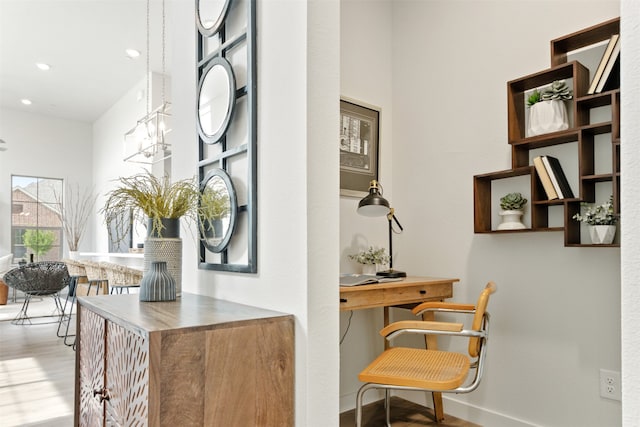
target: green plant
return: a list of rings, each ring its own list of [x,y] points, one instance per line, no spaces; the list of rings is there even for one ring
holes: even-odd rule
[[[556,80],[549,86],[540,91],[535,88],[527,98],[527,106],[531,107],[538,102],[552,100],[565,100],[572,99],[572,91],[566,84],[565,80]]]
[[[514,193],[509,193],[500,199],[500,205],[503,210],[519,210],[527,203],[527,199],[523,197],[521,193],[513,192]]]
[[[547,88],[541,93],[542,100],[565,100],[572,99],[572,91],[566,84],[564,80],[555,81]]]
[[[386,249],[382,248],[377,249],[371,246],[367,250],[361,251],[356,254],[348,255],[349,259],[353,260],[360,264],[366,264],[370,265],[381,264],[387,264],[389,261],[389,257],[386,253]]]
[[[23,242],[24,246],[32,250],[33,253],[38,257],[47,253],[52,247],[55,240],[55,233],[49,230],[27,229],[23,235]]]
[[[585,207],[584,214],[577,213],[571,218],[589,225],[615,225],[618,219],[618,217],[614,214],[613,205],[613,196],[610,196],[609,200],[605,203],[600,205],[592,205],[585,203],[581,203],[581,206]]]
[[[229,215],[230,211],[230,202],[229,195],[225,187],[216,189],[210,187],[206,187],[200,197],[200,203],[198,211],[198,214],[201,219],[215,220],[213,219],[222,219]]]
[[[541,94],[537,89],[533,89],[535,90],[528,96],[527,101],[527,105],[530,107],[536,103],[541,101]]]
[[[194,221],[199,193],[194,178],[181,180],[171,183],[168,175],[160,178],[147,171],[128,177],[122,177],[118,179],[120,185],[107,193],[105,203],[101,211],[104,215],[108,228],[115,231],[113,240],[122,241],[132,228],[132,221],[122,221],[121,218],[131,215],[134,221],[144,222],[145,218],[151,219],[153,233],[162,236],[163,225],[161,220],[166,218],[173,219],[184,217],[190,221]]]

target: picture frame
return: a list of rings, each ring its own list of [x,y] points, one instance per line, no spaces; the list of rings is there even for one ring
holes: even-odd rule
[[[340,138],[339,142],[340,158],[340,196],[360,197],[367,196],[370,180],[378,180],[379,158],[379,142],[380,108],[341,96],[340,103]]]

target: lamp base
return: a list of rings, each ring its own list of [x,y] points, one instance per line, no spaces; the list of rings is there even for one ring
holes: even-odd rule
[[[391,278],[400,278],[405,277],[407,276],[406,272],[399,271],[394,269],[388,269],[390,270],[380,271],[375,274],[380,277]]]

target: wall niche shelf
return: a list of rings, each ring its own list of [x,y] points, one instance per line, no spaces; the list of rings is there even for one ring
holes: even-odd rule
[[[619,33],[619,17],[551,41],[551,68],[507,82],[508,124],[508,142],[511,147],[511,169],[483,174],[474,176],[474,232],[482,234],[491,233],[520,233],[550,231],[563,231],[565,247],[619,247],[619,236],[611,245],[589,244],[586,227],[571,218],[580,211],[582,202],[601,204],[605,202],[604,193],[613,195],[614,213],[620,215],[620,89],[615,87],[592,95],[587,94],[591,82],[589,69],[577,60],[568,60],[574,51],[596,48],[606,42],[614,35]],[[535,136],[527,136],[527,115],[526,98],[532,90],[550,85],[554,80],[565,80],[573,92],[573,99],[565,102],[569,113],[569,129]],[[549,200],[532,162],[533,157],[546,154],[545,149],[554,150],[575,144],[577,160],[577,174],[569,178],[575,198]],[[511,180],[516,183],[511,190],[529,194],[528,212],[530,227],[522,230],[497,230],[495,226],[498,194],[493,194],[492,186]],[[550,209],[562,209],[561,224],[550,220]],[[571,159],[559,157],[562,164],[575,162],[575,158]],[[528,177],[529,185],[523,187],[522,177]],[[602,163],[607,164],[607,170],[603,170]],[[620,220],[617,235],[620,236]]]

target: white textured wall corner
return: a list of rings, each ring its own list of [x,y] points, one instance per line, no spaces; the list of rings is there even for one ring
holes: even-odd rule
[[[640,425],[640,365],[640,335],[637,330],[640,323],[640,264],[638,260],[640,253],[640,181],[640,151],[637,146],[640,139],[640,123],[637,119],[640,115],[640,78],[640,3],[634,0],[623,0],[621,11],[621,30],[622,44],[625,53],[621,71],[621,86],[624,92],[622,96],[621,141],[621,187],[622,195],[621,199],[623,216],[621,222],[623,227],[622,250],[622,353],[622,397],[623,427],[633,427]]]

